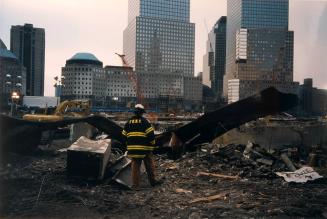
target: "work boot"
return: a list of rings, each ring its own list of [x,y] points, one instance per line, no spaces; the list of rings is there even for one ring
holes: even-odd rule
[[[138,186],[132,185],[131,188],[131,190],[136,191],[140,191],[140,187]]]
[[[154,181],[150,183],[152,187],[158,186],[162,184],[164,182],[161,180],[154,180]]]

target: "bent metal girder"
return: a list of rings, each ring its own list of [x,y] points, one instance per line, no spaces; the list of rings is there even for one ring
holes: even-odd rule
[[[298,97],[293,94],[282,93],[271,87],[255,95],[223,107],[213,112],[206,114],[187,124],[170,132],[166,132],[156,136],[156,140],[159,151],[164,152],[168,151],[172,148],[184,145],[188,150],[194,145],[210,142],[219,136],[234,128],[238,127],[243,124],[261,117],[278,113],[292,108],[296,106],[298,102]],[[0,132],[1,154],[9,151],[21,153],[29,153],[38,147],[42,131],[53,130],[67,125],[81,122],[85,122],[108,134],[109,137],[121,143],[123,139],[121,134],[122,128],[114,122],[102,116],[91,116],[79,118],[70,118],[55,122],[32,122],[1,115],[0,118]]]

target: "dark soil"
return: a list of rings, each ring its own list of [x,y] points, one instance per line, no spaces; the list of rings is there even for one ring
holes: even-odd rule
[[[111,183],[109,179],[99,182],[94,182],[78,179],[72,179],[67,176],[66,169],[66,153],[57,153],[47,150],[30,156],[10,155],[8,165],[0,170],[0,218],[122,218],[190,218],[194,219],[203,218],[327,218],[327,180],[322,179],[304,184],[289,184],[271,174],[251,176],[247,174],[239,179],[233,181],[220,179],[213,177],[202,177],[196,175],[200,171],[232,175],[238,175],[243,167],[234,167],[216,157],[208,156],[204,153],[191,153],[176,161],[172,161],[163,156],[156,157],[157,161],[158,178],[163,179],[163,184],[153,188],[149,186],[145,176],[143,176],[142,188],[138,191],[127,190]],[[224,194],[226,198],[206,203],[190,203],[194,198],[206,197],[220,194]],[[326,171],[318,169],[318,172],[326,177]],[[184,189],[185,192],[178,193],[175,189]]]

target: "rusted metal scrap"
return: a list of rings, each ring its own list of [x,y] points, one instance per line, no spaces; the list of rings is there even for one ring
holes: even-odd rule
[[[65,119],[61,121],[51,122],[36,122],[28,121],[7,116],[3,115],[0,115],[0,145],[1,155],[7,152],[26,153],[30,153],[34,151],[37,147],[40,142],[42,132],[44,131],[57,129],[59,127],[63,127],[72,124],[81,122],[85,122],[90,124],[94,126],[101,131],[108,133],[110,138],[114,139],[121,142],[123,138],[121,134],[122,128],[118,125],[112,121],[104,117],[100,116],[93,116],[77,118],[71,118]]]
[[[163,153],[175,148],[179,148],[184,145],[188,151],[194,145],[210,142],[219,136],[230,130],[255,119],[287,110],[297,105],[298,99],[296,95],[282,93],[273,88],[269,88],[257,94],[250,97],[231,104],[210,113],[206,114],[190,123],[183,126],[172,131],[163,133],[156,136],[156,143],[159,147],[159,151]],[[32,122],[14,118],[3,115],[0,115],[0,135],[1,150],[23,153],[30,152],[36,148],[39,143],[42,131],[51,130],[71,124],[81,122],[85,122],[108,134],[109,137],[119,142],[123,142],[122,128],[111,120],[101,116],[93,116],[78,118],[70,118],[55,122]]]
[[[172,147],[178,148],[178,146],[184,145],[187,151],[195,145],[201,144],[213,141],[216,138],[234,128],[258,118],[263,117],[285,111],[294,107],[298,104],[298,95],[279,92],[276,88],[271,87],[260,92],[260,93],[234,103],[230,104],[215,111],[204,115],[196,120],[177,129],[170,134],[177,139],[173,141],[178,144],[171,144]],[[161,137],[167,139],[169,133],[163,133]],[[159,138],[159,143],[161,143]]]
[[[112,167],[110,167],[110,170],[115,172],[114,176],[112,178],[113,181],[117,182],[117,183],[127,187],[127,188],[131,188],[132,187],[131,168],[131,160],[128,158],[124,156],[122,156],[122,157],[118,159]]]

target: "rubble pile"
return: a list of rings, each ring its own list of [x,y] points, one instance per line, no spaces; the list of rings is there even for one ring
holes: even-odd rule
[[[309,155],[301,153],[297,147],[287,147],[281,150],[268,149],[259,145],[248,142],[248,145],[239,145],[233,144],[224,146],[216,145],[207,145],[206,148],[202,148],[201,151],[207,152],[205,156],[206,156],[209,162],[215,163],[219,162],[221,163],[217,171],[221,171],[225,169],[229,169],[233,173],[241,177],[275,178],[277,177],[276,172],[293,172],[304,166],[321,167],[326,167],[326,157],[324,156],[325,152],[317,146],[313,146],[314,156],[312,152]]]
[[[72,178],[67,172],[67,156],[68,152],[57,147],[51,152],[51,145],[33,156],[11,155],[6,167],[0,171],[1,196],[0,217],[14,217],[42,218],[49,217],[50,211],[52,218],[197,218],[290,218],[327,217],[327,194],[325,178],[305,183],[296,184],[287,182],[281,177],[277,176],[275,172],[281,172],[290,171],[280,155],[285,154],[297,169],[307,162],[299,152],[294,148],[277,151],[266,149],[258,145],[248,143],[248,145],[204,145],[194,152],[187,153],[176,160],[171,160],[165,155],[156,155],[157,177],[163,181],[162,185],[152,188],[148,183],[145,174],[142,178],[141,191],[133,191],[121,186],[111,179],[114,172],[110,172],[122,155],[112,151],[106,172],[111,175],[106,175],[103,180],[97,181],[80,178]],[[322,176],[327,177],[327,170],[321,167],[314,167]],[[317,158],[315,164],[324,164]],[[322,156],[316,151],[317,157]]]

